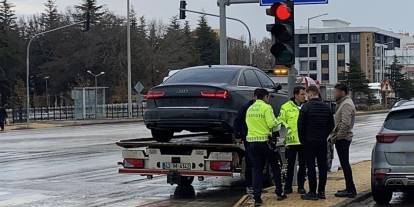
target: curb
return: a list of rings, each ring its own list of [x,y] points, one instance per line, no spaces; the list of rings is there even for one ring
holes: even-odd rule
[[[232,206],[234,207],[238,207],[242,206],[242,205],[246,200],[250,198],[250,196],[248,195],[244,195],[237,203]]]
[[[365,200],[372,196],[372,192],[370,191],[366,191],[357,195],[357,197],[351,199],[347,199],[338,204],[331,206],[334,207],[345,207],[355,203],[357,203]]]
[[[389,112],[391,110],[382,110],[380,111],[376,111],[368,112],[370,111],[366,112],[357,112],[356,115],[357,116],[371,115],[378,114],[384,114]]]

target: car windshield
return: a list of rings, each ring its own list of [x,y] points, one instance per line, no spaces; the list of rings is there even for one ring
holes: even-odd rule
[[[403,110],[392,112],[389,114],[385,122],[384,127],[387,129],[400,131],[407,130],[414,130],[414,109],[409,109],[407,110]]]
[[[172,83],[229,83],[234,79],[237,74],[238,70],[232,69],[209,69],[206,68],[202,69],[189,69],[178,72],[172,76],[168,79],[166,81],[167,84]]]

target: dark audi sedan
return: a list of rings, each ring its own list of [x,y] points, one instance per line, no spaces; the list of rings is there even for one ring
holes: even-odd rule
[[[256,88],[261,87],[268,89],[271,95],[270,101],[276,115],[279,113],[280,106],[287,101],[287,97],[285,93],[279,92],[280,87],[273,82],[262,70],[248,66],[200,66],[183,69],[173,75],[167,79],[161,84],[151,89],[147,94],[147,111],[145,112],[144,119],[147,128],[151,129],[152,135],[154,139],[160,142],[168,142],[173,136],[174,132],[179,132],[185,130],[193,132],[209,132],[213,137],[231,137],[234,119],[236,118],[239,109],[253,97],[253,93]]]

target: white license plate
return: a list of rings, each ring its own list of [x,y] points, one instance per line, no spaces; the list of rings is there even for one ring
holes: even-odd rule
[[[191,168],[191,163],[175,163],[166,162],[162,163],[162,168],[165,169],[171,169],[186,170],[190,170]]]

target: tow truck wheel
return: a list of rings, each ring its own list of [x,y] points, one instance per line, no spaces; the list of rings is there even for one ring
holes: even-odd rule
[[[172,138],[174,134],[174,132],[173,131],[165,130],[151,129],[151,133],[153,138],[158,142],[169,142]]]
[[[194,176],[181,176],[180,181],[181,182],[177,184],[179,185],[183,185],[183,186],[187,185],[191,185],[192,184],[194,180]]]

